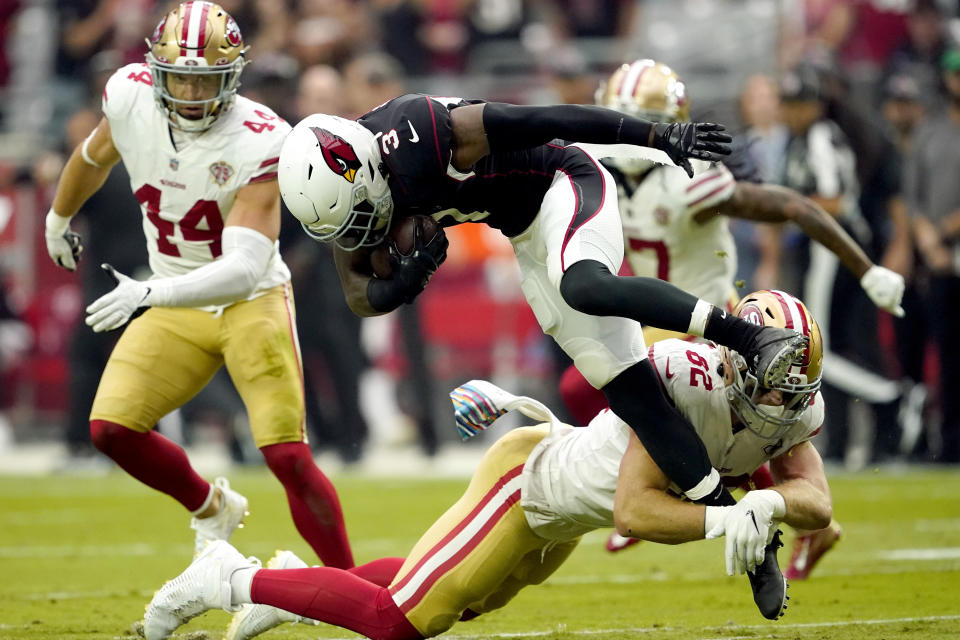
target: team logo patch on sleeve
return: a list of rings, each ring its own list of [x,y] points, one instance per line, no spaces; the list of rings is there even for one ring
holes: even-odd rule
[[[234,169],[230,165],[223,161],[219,161],[210,165],[209,169],[213,180],[219,185],[222,186],[227,183],[234,173]]]

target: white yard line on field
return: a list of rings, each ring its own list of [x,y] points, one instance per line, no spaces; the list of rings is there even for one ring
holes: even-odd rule
[[[956,559],[960,558],[960,547],[945,547],[941,548],[899,549],[879,552],[878,557],[884,560],[900,560],[904,561]]]
[[[795,629],[833,627],[842,627],[856,625],[866,625],[897,624],[911,622],[932,622],[960,620],[960,615],[944,615],[939,616],[902,617],[897,618],[819,622],[784,624],[778,622],[775,628],[780,629],[788,628]],[[746,631],[771,629],[770,625],[737,625],[729,627],[714,627],[715,630],[742,630]],[[699,638],[698,640],[735,640],[747,638],[758,638],[756,634],[752,633],[747,635],[735,636],[729,635]]]
[[[514,638],[529,638],[546,636],[561,632],[573,637],[592,637],[596,636],[615,637],[619,634],[630,633],[638,634],[659,633],[678,630],[673,627],[658,626],[654,627],[631,627],[600,629],[572,630],[566,628],[566,625],[558,625],[552,629],[514,633],[489,633],[481,635],[463,634],[444,634],[443,638],[453,640],[481,640],[489,638],[508,640]],[[931,622],[960,620],[960,615],[909,617],[865,620],[833,621],[787,624],[777,622],[774,628],[769,625],[737,625],[726,627],[709,627],[709,631],[750,631],[792,628],[792,629],[851,626],[860,624],[867,625],[894,624],[909,622]],[[736,640],[762,637],[753,632],[746,635],[736,636],[725,635],[699,638],[699,640]],[[334,638],[330,640],[353,640],[355,636]]]

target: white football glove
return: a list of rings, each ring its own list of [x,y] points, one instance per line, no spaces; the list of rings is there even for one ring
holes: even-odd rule
[[[707,540],[726,535],[725,557],[727,574],[731,576],[748,571],[752,572],[764,561],[765,549],[776,530],[775,523],[784,516],[786,507],[782,495],[774,490],[757,490],[748,492],[736,505],[724,508],[722,518],[706,534]]]
[[[62,216],[50,209],[45,220],[45,237],[48,253],[53,261],[58,265],[70,271],[75,270],[83,249],[80,236],[69,229],[70,218]]]
[[[905,287],[904,279],[900,274],[879,265],[873,265],[860,279],[861,286],[873,302],[879,307],[888,311],[898,317],[903,317],[905,313],[901,305]]]
[[[100,266],[105,271],[118,283],[113,290],[97,299],[86,308],[88,315],[84,322],[96,332],[110,331],[124,325],[141,306],[148,306],[146,299],[150,292],[150,288],[147,283],[138,281],[118,272],[110,265],[105,263]]]

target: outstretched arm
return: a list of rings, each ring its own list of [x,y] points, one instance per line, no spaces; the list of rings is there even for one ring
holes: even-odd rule
[[[637,437],[631,433],[628,447],[621,461],[614,504],[614,518],[617,531],[622,535],[663,543],[674,544],[705,538],[705,527],[713,528],[733,507],[707,507],[683,501],[667,493],[669,481],[647,452]],[[794,527],[813,530],[828,526],[832,516],[832,505],[829,489],[819,454],[808,441],[771,460],[771,468],[776,485],[771,489],[781,495],[786,507],[781,520]],[[708,509],[713,511],[709,518],[710,522],[704,524]],[[747,494],[760,496],[764,491],[755,491]]]
[[[775,185],[738,182],[733,195],[716,209],[705,209],[697,214],[696,220],[701,223],[718,214],[760,222],[776,223],[790,221],[795,223],[812,239],[816,240],[836,254],[842,263],[859,279],[873,264],[861,248],[833,217],[810,199],[791,189]]]
[[[905,287],[903,277],[889,269],[873,264],[861,248],[837,222],[834,218],[815,201],[785,187],[772,185],[738,182],[734,194],[717,209],[700,211],[695,218],[701,223],[715,213],[762,222],[794,222],[811,238],[831,250],[850,271],[857,277],[866,293],[877,306],[899,316],[904,313],[900,305]]]
[[[629,445],[621,461],[614,503],[614,520],[617,532],[623,536],[634,537],[661,543],[675,544],[704,538],[704,506],[682,501],[666,493],[669,483],[667,476],[662,472],[635,434],[631,432]]]
[[[521,106],[502,103],[485,103],[454,108],[451,112],[453,132],[453,166],[463,171],[492,151],[508,151],[535,147],[557,139],[600,144],[630,144],[661,149],[678,165],[683,167],[692,177],[688,157],[714,161],[729,153],[730,136],[724,133],[721,125],[706,123],[653,123],[606,108],[586,105]]]

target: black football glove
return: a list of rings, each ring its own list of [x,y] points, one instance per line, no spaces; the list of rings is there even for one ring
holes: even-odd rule
[[[694,171],[687,158],[694,158],[714,162],[719,161],[731,152],[729,144],[732,140],[731,136],[725,133],[724,125],[713,123],[656,123],[654,127],[653,147],[664,151],[676,165],[682,167],[692,179]]]
[[[415,228],[413,249],[406,255],[401,253],[392,239],[388,239],[390,259],[392,270],[392,278],[400,284],[404,294],[404,302],[409,303],[427,286],[430,278],[444,261],[449,242],[441,228],[431,240],[425,243],[421,235],[421,230],[419,226]]]

